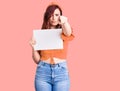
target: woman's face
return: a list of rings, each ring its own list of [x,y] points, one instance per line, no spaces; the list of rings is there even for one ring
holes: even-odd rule
[[[51,26],[55,26],[59,23],[60,11],[59,9],[55,9],[55,10],[51,17],[50,18],[49,23],[50,21]]]

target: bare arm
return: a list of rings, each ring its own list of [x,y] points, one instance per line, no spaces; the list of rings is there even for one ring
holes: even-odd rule
[[[32,38],[29,43],[30,43],[30,44],[32,48],[32,57],[35,63],[38,64],[40,60],[40,55],[39,51],[35,50],[34,51],[34,46],[36,42],[34,39],[35,38]]]
[[[67,36],[70,36],[72,32],[70,25],[67,21],[66,23],[62,24],[63,33]]]
[[[38,64],[40,60],[40,56],[39,52],[33,49],[32,50],[32,57],[35,63]]]
[[[72,32],[71,26],[70,25],[67,19],[68,18],[64,16],[60,16],[60,23],[62,26],[63,32],[66,36],[70,36]]]

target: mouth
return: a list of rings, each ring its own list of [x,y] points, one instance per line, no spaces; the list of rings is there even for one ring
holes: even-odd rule
[[[52,21],[52,23],[56,23],[56,21]]]

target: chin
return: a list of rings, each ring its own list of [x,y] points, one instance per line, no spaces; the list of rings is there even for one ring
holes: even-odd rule
[[[59,23],[53,23],[50,25],[55,26],[59,25],[57,24]]]

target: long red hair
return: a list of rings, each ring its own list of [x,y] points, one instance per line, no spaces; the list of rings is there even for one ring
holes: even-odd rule
[[[54,13],[55,9],[59,9],[60,11],[60,15],[62,15],[62,9],[60,8],[61,7],[56,4],[52,4],[48,6],[44,14],[43,22],[42,27],[42,29],[50,29],[50,25],[49,20],[52,14]],[[58,24],[57,26],[56,24],[56,28],[60,28],[62,27]]]

